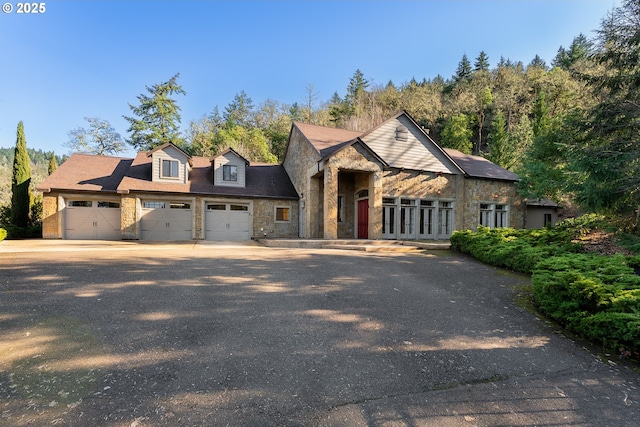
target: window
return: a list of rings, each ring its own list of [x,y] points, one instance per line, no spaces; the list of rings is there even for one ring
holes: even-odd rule
[[[152,209],[156,209],[160,208],[161,209],[165,208],[165,202],[151,201],[146,201],[148,202],[143,202],[143,208]]]
[[[237,166],[235,165],[223,165],[223,180],[226,181],[237,181]]]
[[[508,227],[508,207],[502,204],[480,203],[479,218],[479,224],[486,227],[495,228]]]
[[[169,178],[177,178],[179,177],[178,170],[178,161],[176,160],[162,160],[162,177]]]
[[[544,214],[544,225],[545,227],[552,226],[552,214],[548,213],[546,214]]]
[[[190,204],[188,203],[181,203],[173,202],[171,203],[170,204],[170,209],[190,209]]]
[[[92,201],[69,201],[68,206],[71,207],[92,207]]]
[[[289,209],[288,207],[277,207],[276,210],[276,221],[284,222],[288,222],[290,220]]]
[[[225,211],[226,209],[226,205],[224,204],[207,204],[207,210],[220,210]]]
[[[344,196],[340,195],[339,194],[337,201],[338,218],[338,222],[343,222],[344,220]]]
[[[248,205],[237,205],[231,204],[230,206],[230,210],[233,211],[248,211]]]
[[[120,204],[116,202],[110,202],[98,201],[98,205],[97,203],[98,208],[120,208]]]

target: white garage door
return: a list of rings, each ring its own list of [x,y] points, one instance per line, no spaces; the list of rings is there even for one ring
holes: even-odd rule
[[[193,216],[191,203],[152,200],[142,201],[141,222],[141,240],[192,240],[192,220]]]
[[[104,240],[119,240],[122,238],[121,231],[121,211],[119,201],[97,200],[77,200],[67,199],[65,204],[64,217],[64,233],[65,239],[80,240],[91,240],[95,239]]]
[[[229,203],[206,203],[205,218],[205,240],[248,240],[250,236],[249,230],[250,224],[249,209],[249,205],[245,204]]]

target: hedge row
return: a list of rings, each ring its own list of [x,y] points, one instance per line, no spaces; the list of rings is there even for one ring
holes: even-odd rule
[[[638,356],[640,351],[640,276],[634,273],[640,266],[640,257],[608,256],[589,254],[570,254],[551,258],[538,262],[532,276],[532,282],[536,303],[543,312],[561,323],[568,329],[594,342],[599,343],[606,349]]]
[[[542,312],[556,320],[568,329],[594,342],[601,344],[606,350],[623,352],[636,358],[640,357],[640,276],[635,273],[640,271],[640,257],[620,256],[609,256],[581,253],[581,244],[571,242],[590,230],[603,227],[602,217],[587,216],[576,220],[566,221],[553,228],[537,230],[491,229],[482,227],[476,232],[467,231],[455,232],[451,239],[452,248],[472,255],[485,263],[521,272],[531,274],[535,301]]]
[[[0,229],[0,241],[4,240],[7,236],[7,231],[5,229],[1,228]]]

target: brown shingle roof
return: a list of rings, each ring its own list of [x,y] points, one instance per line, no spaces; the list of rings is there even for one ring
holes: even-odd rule
[[[148,192],[229,196],[298,199],[298,195],[283,166],[258,164],[246,166],[246,188],[213,186],[213,170],[209,159],[202,157],[192,157],[193,165],[187,184],[151,182],[151,160],[144,151],[131,159],[75,154],[64,163],[38,187],[39,191],[47,192],[54,190],[89,191],[106,191],[123,193],[134,192]]]
[[[444,148],[444,150],[461,168],[469,177],[498,180],[511,181],[517,181],[520,179],[518,175],[493,163],[485,158],[478,156],[468,155],[454,149]]]
[[[47,192],[54,190],[102,191],[103,192],[115,192],[133,162],[133,159],[116,157],[88,155],[86,154],[74,154],[58,167],[56,171],[45,179],[37,188],[38,191]]]
[[[294,124],[305,136],[309,140],[313,146],[322,157],[326,157],[333,150],[337,150],[341,144],[354,140],[362,134],[362,132],[353,131],[341,129],[296,122]]]

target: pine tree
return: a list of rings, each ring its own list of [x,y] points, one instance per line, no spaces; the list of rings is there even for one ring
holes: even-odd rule
[[[29,222],[30,200],[30,196],[29,187],[31,179],[31,172],[30,161],[27,150],[23,122],[20,121],[17,128],[17,135],[13,166],[12,187],[11,221],[14,226],[26,228]]]
[[[128,105],[136,117],[123,116],[126,121],[130,123],[130,128],[126,131],[131,132],[131,138],[127,142],[139,150],[150,150],[169,141],[182,146],[183,140],[179,133],[179,126],[181,118],[179,111],[181,110],[176,101],[170,97],[175,94],[187,94],[177,82],[179,72],[166,82],[145,87],[151,96],[142,94],[137,97],[140,102],[139,106]]]
[[[453,77],[456,83],[458,83],[469,80],[472,74],[471,65],[466,54],[464,54],[457,68],[456,73]]]
[[[510,137],[506,130],[506,121],[503,113],[499,110],[495,115],[491,125],[491,131],[488,136],[488,147],[489,151],[486,157],[494,163],[507,169],[511,169],[516,164],[517,158],[517,152],[511,143]]]
[[[474,71],[478,72],[479,71],[488,71],[490,66],[488,61],[488,57],[484,51],[481,51],[474,65]]]
[[[449,118],[445,124],[441,134],[441,144],[443,147],[452,148],[467,154],[471,154],[473,144],[471,140],[473,133],[469,126],[469,118],[464,114],[460,113]]]

